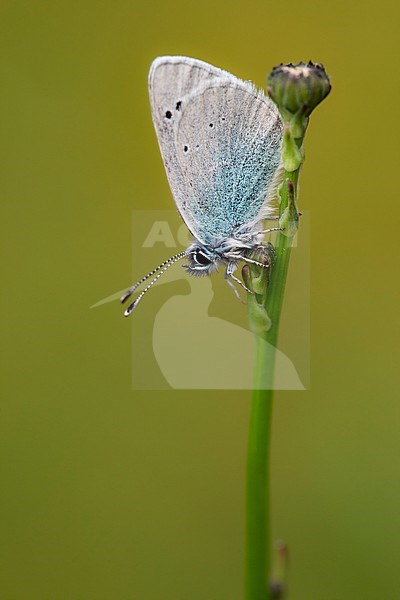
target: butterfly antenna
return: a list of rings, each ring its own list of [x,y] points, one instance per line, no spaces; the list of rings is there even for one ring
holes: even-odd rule
[[[167,270],[171,266],[186,256],[186,252],[182,252],[175,255],[162,263],[150,272],[140,280],[136,283],[124,294],[121,299],[121,303],[124,303],[140,285],[150,277],[156,273],[156,275],[149,283],[140,293],[137,297],[128,307],[124,312],[124,316],[129,316],[134,309],[139,303],[145,294],[154,284]]]
[[[173,256],[168,259],[156,267],[137,282],[126,291],[124,295],[120,298],[121,303],[124,303],[140,285],[145,282],[148,278],[152,276],[158,271],[168,264],[175,262],[175,258],[177,260],[185,255],[184,252]]]

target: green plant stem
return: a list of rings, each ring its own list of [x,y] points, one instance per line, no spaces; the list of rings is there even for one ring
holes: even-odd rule
[[[292,172],[284,171],[283,182],[280,192],[280,215],[286,214],[287,231],[291,232],[290,237],[279,232],[275,247],[275,257],[265,298],[265,308],[270,321],[270,327],[261,334],[256,336],[256,356],[254,386],[250,421],[247,472],[247,527],[246,580],[246,600],[270,600],[271,553],[269,480],[270,476],[270,446],[275,363],[279,326],[292,243],[292,236],[297,227],[296,191],[299,172],[299,168]]]
[[[271,268],[269,281],[266,275],[264,284],[261,272],[246,266],[243,271],[245,282],[255,293],[249,296],[248,302],[250,327],[255,334],[257,347],[253,396],[250,421],[247,472],[246,539],[246,600],[271,600],[271,553],[270,530],[269,464],[274,374],[279,325],[293,237],[298,229],[297,186],[301,166],[304,160],[303,143],[311,112],[327,95],[331,88],[328,76],[322,66],[311,62],[306,65],[302,63],[282,65],[273,69],[268,77],[268,91],[281,113],[284,123],[281,151],[283,171],[282,184],[279,189],[279,226],[281,230],[277,237],[275,248],[275,260]]]
[[[247,473],[247,545],[246,600],[267,600],[269,596],[269,584],[270,544],[269,495],[268,491],[269,471],[270,432],[272,411],[272,390],[254,390],[250,421]]]
[[[276,248],[276,256],[268,289],[266,308],[272,322],[270,329],[261,336],[256,336],[257,349],[256,354],[255,377],[250,420],[247,471],[247,535],[246,600],[268,600],[270,596],[269,586],[270,568],[270,524],[269,473],[270,436],[271,430],[274,368],[279,325],[291,249],[291,239],[279,233]]]

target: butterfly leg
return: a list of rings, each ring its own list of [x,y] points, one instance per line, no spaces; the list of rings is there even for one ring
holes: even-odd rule
[[[246,304],[245,300],[242,298],[233,282],[226,276],[225,275],[225,280],[226,282],[233,291],[236,297],[242,304]]]
[[[259,250],[264,254],[265,258],[265,262],[261,262],[261,260],[256,260],[242,254],[239,257],[238,254],[230,254],[226,253],[225,257],[234,261],[240,260],[246,263],[255,265],[259,267],[268,269],[271,265],[271,254],[270,245],[265,245],[261,244],[254,249]],[[234,267],[231,272],[233,273]]]
[[[249,264],[253,264],[259,267],[264,268],[269,268],[271,264],[267,263],[263,263],[246,257],[240,257],[242,258],[240,259]]]
[[[269,228],[265,230],[259,231],[258,233],[260,234],[264,234],[276,231],[282,231],[285,229],[282,227],[272,227],[274,228]]]
[[[241,297],[236,288],[234,284],[231,280],[232,280],[242,287],[248,294],[253,292],[238,278],[233,274],[237,267],[237,262],[230,261],[227,266],[225,275],[225,279],[229,286],[233,289],[236,296],[242,303],[246,303]]]

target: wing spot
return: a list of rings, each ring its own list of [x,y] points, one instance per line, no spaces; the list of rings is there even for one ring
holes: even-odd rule
[[[176,110],[179,111],[181,109],[182,101],[178,101],[176,104]]]
[[[171,119],[172,115],[171,111],[167,110],[165,114],[165,116],[167,119]]]

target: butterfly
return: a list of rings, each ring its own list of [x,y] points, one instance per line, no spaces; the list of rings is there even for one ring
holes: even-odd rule
[[[263,247],[262,240],[265,233],[279,228],[263,230],[263,220],[277,218],[276,196],[282,173],[281,158],[281,145],[283,133],[283,122],[276,105],[250,82],[244,81],[225,71],[193,58],[174,56],[165,56],[154,59],[149,72],[149,92],[152,116],[166,172],[177,209],[193,237],[193,243],[184,251],[170,257],[133,285],[120,300],[124,303],[148,279],[152,278],[125,311],[125,316],[129,316],[148,291],[167,269],[182,259],[188,260],[184,266],[191,275],[209,275],[221,265],[225,265],[225,279],[238,296],[236,284],[251,292],[234,274],[241,260],[265,268],[269,266],[268,262],[251,259],[255,249]]]

